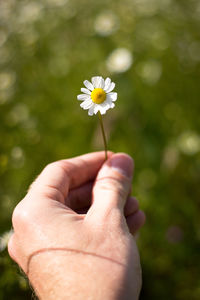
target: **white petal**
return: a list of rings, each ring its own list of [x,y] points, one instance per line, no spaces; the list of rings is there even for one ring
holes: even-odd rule
[[[105,102],[107,103],[106,110],[107,108],[107,110],[111,108],[114,108],[115,106],[115,104],[111,101],[113,100],[108,99],[107,98]]]
[[[109,88],[111,83],[111,80],[108,76],[105,81],[104,91],[105,90]]]
[[[86,109],[85,107],[87,104],[87,100],[85,101],[83,101],[80,105],[81,108]]]
[[[106,107],[106,111],[115,107],[115,105],[116,104],[112,103],[108,106],[110,107]]]
[[[95,88],[102,88],[103,90],[104,86],[104,79],[100,76],[94,76],[96,77],[92,77],[92,83],[94,87]]]
[[[94,113],[94,104],[88,111],[88,115],[92,116]]]
[[[105,101],[101,104],[95,105],[98,107],[95,107],[94,113],[96,114],[99,110],[101,114],[105,114],[106,110],[107,111],[110,107],[111,109],[112,101],[107,100]]]
[[[86,100],[80,104],[81,107],[86,110],[87,109],[89,109],[93,104],[92,100]]]
[[[93,106],[93,102],[91,100],[91,102],[87,104],[87,109],[89,109]]]
[[[86,87],[87,88],[92,91],[94,88],[94,87],[91,82],[90,82],[87,80],[86,80],[83,82]]]
[[[91,91],[89,91],[89,90],[85,88],[81,88],[81,90],[83,93],[91,95]]]
[[[111,102],[109,100],[107,101],[108,100],[104,101],[105,102],[99,105],[103,108],[109,109],[111,105]]]
[[[101,111],[100,109],[101,114],[104,114],[110,109],[114,107],[112,105],[108,107],[101,107]]]
[[[114,108],[115,106],[115,104],[113,102],[111,105],[111,108]]]
[[[94,114],[98,114],[97,113],[100,109],[99,110],[100,106],[101,105],[94,105]]]
[[[106,108],[102,107],[101,106],[100,112],[101,114],[105,114],[107,110]]]
[[[115,83],[113,81],[107,89],[105,89],[106,93],[108,93],[112,91],[115,87]]]
[[[81,94],[77,96],[77,100],[80,100],[81,101],[90,99],[90,96],[85,94]]]
[[[112,93],[108,93],[106,99],[111,99],[109,100],[116,101],[117,99],[117,93],[115,92],[110,92]]]

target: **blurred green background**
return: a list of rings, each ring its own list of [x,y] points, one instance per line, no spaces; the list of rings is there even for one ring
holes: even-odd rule
[[[46,164],[52,161],[102,149],[103,144],[97,116],[90,117],[80,107],[76,97],[80,92],[83,80],[88,79],[95,75],[108,76],[115,82],[118,98],[115,109],[108,111],[104,119],[110,149],[116,152],[127,152],[135,159],[135,172],[133,190],[147,216],[146,226],[139,233],[138,240],[143,270],[143,287],[140,299],[160,299],[195,300],[200,299],[200,142],[199,130],[200,126],[200,4],[199,0],[103,0],[99,1],[85,0],[45,0],[41,1],[11,0],[1,0],[0,5],[0,237],[0,299],[31,299],[32,291],[18,268],[7,255],[6,245],[10,233],[12,211],[18,201],[24,196],[29,185]]]

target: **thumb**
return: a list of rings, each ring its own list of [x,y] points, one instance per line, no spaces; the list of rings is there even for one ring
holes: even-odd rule
[[[122,153],[112,155],[104,164],[97,175],[95,183],[93,187],[93,194],[92,205],[89,211],[89,215],[93,215],[95,222],[100,222],[100,223],[111,216],[116,212],[121,215],[123,214],[123,211],[126,200],[131,188],[132,175],[133,171],[133,159],[129,156]]]

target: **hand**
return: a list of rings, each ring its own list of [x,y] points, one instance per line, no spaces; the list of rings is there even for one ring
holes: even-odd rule
[[[133,169],[133,161],[128,155],[108,153],[108,160],[104,163],[104,152],[97,152],[66,160],[63,160],[49,164],[42,172],[31,186],[27,195],[16,207],[13,213],[13,221],[14,233],[9,242],[8,248],[10,256],[17,262],[27,275],[40,299],[93,299],[97,300],[108,299],[138,299],[141,286],[141,271],[138,251],[134,239],[130,233],[135,233],[143,224],[145,220],[144,213],[138,209],[138,203],[135,198],[129,196],[130,192]]]

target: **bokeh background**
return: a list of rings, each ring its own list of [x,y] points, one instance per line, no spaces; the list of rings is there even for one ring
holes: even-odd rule
[[[146,224],[138,236],[138,240],[143,270],[143,287],[140,299],[160,299],[195,300],[200,299],[200,142],[199,130],[200,126],[200,4],[199,0],[103,0],[99,1],[87,0],[0,0],[0,7],[0,252],[0,299],[31,299],[32,291],[19,269],[8,256],[6,246],[10,233],[12,211],[18,201],[24,196],[29,185],[46,164],[52,161],[102,149],[103,144],[97,116],[90,117],[80,107],[76,97],[80,92],[83,80],[88,79],[95,75],[109,76],[116,84],[118,100],[114,109],[108,111],[104,119],[110,149],[116,152],[123,151],[134,157],[135,163],[135,172],[133,190],[147,216]]]

